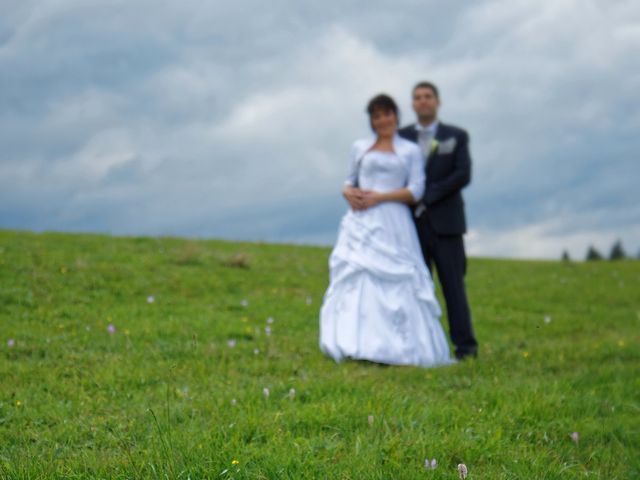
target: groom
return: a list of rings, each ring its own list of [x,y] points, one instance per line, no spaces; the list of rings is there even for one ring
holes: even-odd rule
[[[469,138],[465,130],[439,122],[437,115],[440,104],[438,88],[430,82],[420,82],[413,89],[412,105],[417,117],[417,123],[400,129],[399,135],[419,145],[426,160],[426,188],[424,196],[413,212],[424,258],[430,271],[434,262],[446,302],[451,337],[456,349],[455,354],[458,359],[477,355],[478,346],[474,335],[465,288],[466,258],[462,235],[467,231],[461,190],[471,181],[471,160],[468,146]]]

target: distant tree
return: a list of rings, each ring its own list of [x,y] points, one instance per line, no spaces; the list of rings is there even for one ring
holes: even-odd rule
[[[612,247],[611,250],[609,257],[609,260],[618,260],[626,258],[626,254],[623,248],[621,240],[617,240]]]
[[[562,254],[562,261],[563,261],[567,262],[571,260],[570,257],[570,256],[567,250],[564,250]]]
[[[593,246],[589,246],[586,257],[587,262],[588,261],[592,261],[601,260],[602,256],[598,250],[596,250]]]
[[[638,260],[640,260],[640,251],[639,249],[636,257]]]

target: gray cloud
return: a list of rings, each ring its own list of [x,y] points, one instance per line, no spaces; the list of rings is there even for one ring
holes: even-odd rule
[[[604,250],[619,236],[632,252],[640,243],[640,195],[637,188],[640,110],[637,98],[640,78],[631,60],[640,54],[640,7],[629,1],[618,2],[563,0],[548,2],[486,0],[469,7],[467,2],[359,2],[305,5],[294,2],[185,2],[161,5],[151,1],[119,2],[66,0],[53,2],[4,2],[0,8],[0,194],[0,227],[112,232],[119,234],[177,234],[274,241],[332,242],[344,207],[338,193],[346,168],[346,156],[352,139],[369,134],[363,108],[369,96],[384,90],[398,98],[406,121],[412,120],[408,93],[416,79],[431,78],[442,87],[442,119],[467,127],[471,135],[475,178],[466,193],[471,229],[467,242],[473,255],[556,257],[567,247],[577,258],[592,241]]]

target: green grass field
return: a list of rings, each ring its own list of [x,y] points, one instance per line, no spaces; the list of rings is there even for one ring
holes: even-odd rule
[[[640,479],[640,261],[574,263],[470,259],[468,289],[481,350],[479,359],[436,369],[381,366],[363,362],[334,363],[318,350],[318,312],[328,280],[328,248],[157,238],[117,238],[93,235],[35,234],[0,230],[0,479],[68,478],[293,479],[458,479],[457,464],[466,463],[470,479]],[[436,470],[424,469],[425,457],[439,462]]]

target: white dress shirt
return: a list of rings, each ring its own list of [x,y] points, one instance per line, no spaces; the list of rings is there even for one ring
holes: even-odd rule
[[[417,132],[418,144],[421,150],[426,161],[430,153],[431,147],[432,142],[436,134],[439,122],[436,118],[431,124],[424,126],[419,123],[416,123],[415,128]]]

